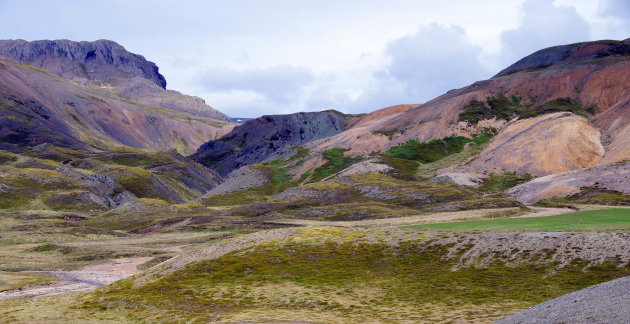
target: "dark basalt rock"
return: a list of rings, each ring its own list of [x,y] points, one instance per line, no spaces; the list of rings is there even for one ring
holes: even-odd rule
[[[335,135],[346,129],[350,117],[336,111],[323,111],[319,112],[298,113],[286,115],[270,115],[247,121],[243,124],[236,127],[229,133],[218,140],[208,142],[201,146],[196,153],[191,156],[194,160],[213,169],[223,176],[227,175],[231,171],[245,165],[249,165],[266,160],[280,154],[288,153],[292,151],[291,147],[301,145],[319,139]]]
[[[24,40],[0,40],[0,57],[6,57],[21,64],[26,64],[49,71],[71,80],[97,83],[102,82],[115,84],[118,79],[124,78],[143,77],[166,89],[166,79],[159,73],[157,65],[152,62],[146,60],[143,56],[129,52],[122,46],[110,40],[99,40],[92,42],[78,42],[67,40],[42,40],[29,42]]]
[[[580,62],[585,62],[589,60],[595,60],[609,57],[611,58],[621,56],[630,56],[630,38],[623,41],[606,40],[565,45],[551,47],[537,51],[530,55],[523,58],[497,74],[493,77],[500,77],[522,71],[531,71]]]

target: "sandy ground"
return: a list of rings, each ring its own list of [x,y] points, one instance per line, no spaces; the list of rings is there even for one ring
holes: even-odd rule
[[[444,212],[404,217],[355,221],[324,221],[296,219],[280,219],[266,222],[272,224],[277,224],[303,226],[330,226],[353,227],[382,227],[412,225],[429,223],[446,222],[462,221],[492,218],[496,215],[509,211],[517,211],[518,207],[508,209],[488,209],[472,210],[453,212]],[[573,212],[576,211],[568,208],[553,208],[531,207],[532,211],[525,213],[513,217],[534,217],[551,216]]]
[[[127,258],[117,259],[106,263],[94,265],[90,265],[77,270],[69,271],[35,271],[38,273],[44,273],[60,278],[58,280],[46,285],[26,287],[21,289],[0,292],[0,300],[14,299],[19,298],[31,298],[58,295],[66,295],[81,292],[87,292],[133,275],[139,273],[137,266],[152,259],[149,257],[140,257],[136,258]]]

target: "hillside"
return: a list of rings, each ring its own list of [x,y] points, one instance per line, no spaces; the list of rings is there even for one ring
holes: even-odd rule
[[[163,80],[155,65],[125,51],[121,46],[112,42],[80,43],[88,48],[80,47],[82,51],[105,44],[119,55],[132,56],[135,60],[118,58],[111,64],[100,57],[110,52],[101,53],[84,65],[72,61],[66,57],[75,52],[62,52],[50,50],[53,54],[43,54],[32,49],[27,42],[21,47],[9,47],[6,42],[0,42],[4,54],[9,53],[29,63],[37,63],[44,67],[53,66],[52,70],[71,79],[67,80],[53,73],[29,65],[19,64],[7,59],[0,60],[0,136],[3,147],[14,150],[24,146],[31,147],[41,143],[46,143],[83,149],[105,149],[119,147],[130,147],[157,150],[175,149],[184,154],[192,152],[209,139],[217,138],[229,131],[234,125],[226,121],[210,118],[215,117],[226,119],[224,115],[215,115],[210,107],[204,106],[201,100],[165,90],[150,80],[155,79]],[[93,71],[82,78],[75,71]],[[115,85],[105,84],[112,81]]]
[[[620,41],[602,41],[571,44],[544,49],[522,59],[490,79],[451,91],[424,104],[393,106],[353,119],[344,130],[336,134],[301,144],[305,157],[301,163],[286,165],[288,175],[294,175],[294,180],[301,178],[307,182],[321,180],[314,177],[317,168],[326,168],[329,164],[339,163],[332,175],[352,165],[330,158],[338,151],[342,153],[338,160],[357,161],[368,159],[360,168],[364,172],[384,172],[408,178],[425,179],[443,175],[453,178],[482,178],[507,172],[528,177],[538,177],[617,163],[629,159],[630,119],[627,118],[630,107],[630,40]],[[561,191],[560,195],[575,193],[574,189]],[[601,189],[620,190],[616,187],[601,187]]]
[[[226,121],[230,120],[226,115],[207,105],[201,98],[184,95],[178,92],[166,89],[166,78],[160,74],[158,66],[152,62],[146,60],[143,56],[129,52],[122,46],[110,40],[99,40],[92,42],[76,42],[68,40],[45,40],[28,42],[23,40],[0,40],[0,57],[5,57],[20,64],[24,64],[48,71],[65,79],[86,86],[107,95],[115,95],[122,98],[146,105],[163,107],[168,109],[190,113],[199,116]]]
[[[332,136],[342,132],[346,127],[352,116],[343,114],[336,111],[314,112],[300,113],[285,115],[275,115],[265,116],[247,121],[243,124],[236,127],[229,133],[217,140],[204,143],[191,158],[206,166],[215,170],[221,174],[226,175],[233,170],[243,166],[249,165],[282,155],[295,153],[295,147],[315,140]]]

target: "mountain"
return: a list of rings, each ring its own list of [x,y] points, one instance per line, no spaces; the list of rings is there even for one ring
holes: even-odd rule
[[[247,121],[243,124],[236,127],[229,133],[217,140],[208,142],[201,146],[197,152],[191,156],[194,160],[215,170],[222,175],[226,175],[231,171],[242,166],[253,164],[280,155],[295,151],[293,147],[305,144],[311,141],[332,136],[341,132],[345,129],[352,117],[335,111],[324,111],[279,115],[269,115]]]
[[[393,110],[389,108],[371,113],[364,117],[370,123],[358,124],[335,136],[308,144],[310,150],[321,152],[334,147],[348,148],[347,156],[364,155],[376,150],[382,152],[415,139],[424,142],[451,136],[470,136],[490,128],[501,130],[493,142],[467,170],[479,172],[505,170],[543,175],[618,161],[630,158],[630,116],[627,112],[630,106],[630,40],[581,43],[549,48],[537,52],[519,61],[491,79],[477,82],[461,89],[453,90],[424,104]],[[549,113],[562,111],[570,113],[553,117],[539,117]],[[529,118],[540,118],[535,121]]]
[[[178,92],[166,89],[166,80],[155,63],[146,60],[143,56],[129,52],[122,46],[110,40],[99,40],[92,42],[78,42],[67,40],[44,40],[28,42],[23,40],[0,40],[0,57],[6,57],[20,64],[25,64],[48,71],[63,78],[85,86],[91,86],[93,90],[109,95],[113,95],[140,103],[185,112],[199,116],[228,121],[228,117],[222,113],[208,106],[201,98],[184,95]]]
[[[579,193],[582,187],[598,186],[598,190],[619,191],[622,196],[630,193],[628,186],[604,185],[591,180],[610,165],[630,159],[630,39],[623,41],[606,40],[558,46],[540,50],[518,61],[493,77],[447,93],[423,104],[411,104],[388,107],[350,120],[344,128],[326,136],[309,137],[309,140],[286,143],[270,141],[271,127],[262,120],[240,126],[220,140],[207,143],[194,155],[195,159],[225,175],[233,169],[270,158],[290,145],[301,145],[303,158],[294,161],[284,160],[276,172],[292,176],[294,180],[302,184],[347,174],[343,170],[356,162],[366,160],[351,169],[353,173],[383,172],[408,179],[427,179],[437,176],[436,181],[453,181],[461,185],[479,185],[484,179],[513,178],[515,184],[532,178],[563,174],[563,183],[572,182],[571,187],[548,189],[552,180],[523,189],[527,194],[509,193],[524,202]],[[258,124],[270,132],[254,136],[249,130]],[[231,183],[249,183],[247,179],[232,178]],[[544,195],[537,191],[549,189]]]
[[[167,150],[174,149],[184,154],[193,152],[206,141],[217,138],[230,131],[234,124],[228,122],[226,116],[205,105],[201,99],[180,94],[163,88],[165,84],[164,77],[159,74],[157,66],[138,55],[127,52],[122,46],[110,41],[83,42],[59,41],[0,41],[0,54],[11,58],[0,59],[0,146],[13,150],[45,143],[80,149],[96,149],[105,150],[112,147],[130,147],[154,150]]]

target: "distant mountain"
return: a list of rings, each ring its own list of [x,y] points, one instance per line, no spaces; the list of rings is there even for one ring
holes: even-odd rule
[[[241,124],[242,124],[250,120],[255,119],[253,118],[238,118],[232,117],[228,120],[234,123]]]
[[[342,132],[346,127],[352,117],[336,111],[298,113],[285,115],[270,115],[250,120],[241,125],[235,127],[232,131],[221,138],[204,144],[191,158],[213,169],[222,175],[226,175],[231,171],[242,166],[253,164],[283,154],[293,151],[292,147],[304,144],[314,140],[329,137]]]
[[[78,42],[67,40],[43,40],[30,42],[22,40],[0,40],[0,57],[6,57],[20,64],[25,64],[42,69],[85,86],[93,87],[94,91],[104,92],[108,95],[113,95],[140,103],[190,113],[199,116],[228,121],[228,117],[222,113],[210,107],[200,98],[184,95],[178,92],[166,89],[166,81],[164,76],[159,73],[159,69],[155,63],[146,60],[143,56],[129,52],[122,46],[110,40],[99,40],[92,42]]]
[[[0,40],[0,57],[6,57],[22,64],[26,64],[37,67],[58,75],[66,79],[85,84],[97,85],[102,83],[117,84],[122,79],[129,79],[135,77],[141,77],[151,81],[166,90],[166,80],[154,63],[146,60],[143,56],[129,52],[122,46],[110,40],[99,40],[92,42],[78,42],[67,40],[42,40],[29,42],[24,40]]]

